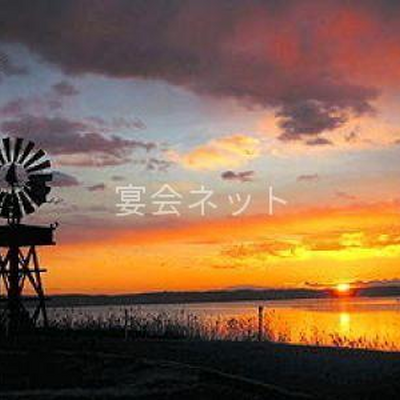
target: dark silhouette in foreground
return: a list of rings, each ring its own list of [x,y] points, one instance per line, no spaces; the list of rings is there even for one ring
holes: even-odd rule
[[[78,399],[231,399],[300,399],[304,398],[339,399],[397,399],[400,388],[400,354],[344,349],[322,348],[253,342],[158,340],[131,340],[125,341],[121,332],[112,334],[72,331],[63,335],[42,335],[26,338],[19,338],[18,342],[2,342],[0,349],[0,399],[38,399],[42,400],[59,398]]]

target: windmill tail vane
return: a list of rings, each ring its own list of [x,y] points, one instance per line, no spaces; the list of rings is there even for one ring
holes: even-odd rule
[[[36,247],[55,244],[53,236],[56,225],[44,226],[21,224],[22,218],[33,213],[43,204],[47,202],[47,197],[51,189],[48,183],[52,181],[51,162],[45,151],[37,147],[34,142],[21,138],[13,138],[7,137],[0,140],[0,218],[6,219],[6,225],[0,225],[0,297],[3,301],[4,306],[0,306],[0,331],[4,330],[9,334],[15,334],[23,330],[36,326],[40,320],[43,326],[48,325],[44,291],[41,277],[45,270],[40,265]],[[25,305],[27,298],[24,294],[24,289],[28,284],[35,295],[28,297],[33,300],[35,304],[32,308]]]

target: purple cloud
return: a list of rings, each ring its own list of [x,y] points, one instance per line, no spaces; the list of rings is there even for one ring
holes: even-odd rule
[[[387,27],[387,37],[398,37],[397,24],[387,20],[389,15],[399,15],[397,7],[388,13],[385,6],[378,7],[371,2],[355,2],[350,6],[341,1],[333,2],[278,2],[274,0],[222,1],[205,1],[183,0],[141,2],[117,0],[113,1],[57,2],[49,6],[48,0],[29,2],[18,0],[5,0],[2,4],[0,39],[22,43],[68,74],[98,74],[120,78],[139,78],[163,80],[201,94],[236,98],[246,104],[277,108],[282,130],[281,140],[300,139],[338,128],[352,115],[370,112],[372,101],[378,96],[378,91],[370,87],[372,80],[352,80],[348,76],[360,74],[353,64],[344,71],[337,64],[335,51],[341,48],[342,35],[335,31],[336,17],[350,11],[356,15],[360,9],[369,15],[378,27]],[[356,29],[345,40],[360,44],[360,55],[368,60],[369,52],[362,49],[361,43],[381,44],[373,32],[358,38]],[[326,34],[325,40],[321,39],[320,30]],[[312,145],[323,144],[311,141]],[[360,60],[356,65],[364,66]]]
[[[30,139],[53,155],[57,157],[60,164],[82,166],[95,166],[118,165],[126,163],[131,160],[131,153],[135,150],[143,150],[148,152],[158,147],[155,143],[132,139],[126,139],[115,135],[107,136],[97,132],[93,132],[91,126],[83,122],[57,117],[38,117],[30,115],[25,115],[13,120],[7,120],[0,125],[1,132],[5,135]]]

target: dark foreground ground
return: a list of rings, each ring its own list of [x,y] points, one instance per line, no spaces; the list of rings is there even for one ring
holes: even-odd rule
[[[38,400],[61,399],[187,399],[191,400],[260,399],[296,399],[309,398],[332,399],[398,399],[400,395],[400,354],[294,346],[249,342],[212,342],[152,340],[133,340],[125,341],[121,338],[102,337],[73,333],[61,338],[56,336],[25,337],[13,342],[2,341],[0,347],[0,399],[33,399]]]

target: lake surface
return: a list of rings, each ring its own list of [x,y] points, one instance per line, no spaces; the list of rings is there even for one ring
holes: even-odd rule
[[[280,301],[188,304],[175,305],[146,305],[122,307],[118,306],[103,306],[81,307],[73,309],[49,309],[50,316],[59,318],[65,316],[75,321],[96,320],[108,321],[113,320],[123,324],[126,315],[136,321],[168,321],[169,325],[183,325],[194,326],[207,337],[238,340],[257,337],[260,322],[258,308],[263,306],[262,336],[273,341],[301,344],[330,345],[338,346],[387,350],[400,350],[400,299],[396,298],[341,298],[339,299],[308,299]]]

